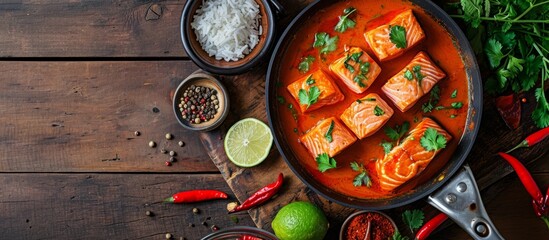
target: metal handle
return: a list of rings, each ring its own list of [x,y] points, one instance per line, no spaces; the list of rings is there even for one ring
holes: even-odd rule
[[[279,17],[285,15],[286,15],[286,13],[285,9],[282,4],[281,4],[276,0],[268,0],[275,9],[275,10]]]
[[[464,166],[462,170],[442,188],[429,196],[427,202],[433,206],[443,212],[467,232],[473,239],[488,240],[495,240],[504,239],[499,233],[491,221],[485,209],[476,183],[473,174],[468,166]]]

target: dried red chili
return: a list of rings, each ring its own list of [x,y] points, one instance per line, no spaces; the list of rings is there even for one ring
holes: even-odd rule
[[[253,194],[241,204],[230,210],[229,213],[232,213],[247,210],[262,204],[267,201],[278,192],[281,187],[283,183],[283,178],[284,178],[282,173],[280,173],[276,181],[260,189]]]
[[[417,231],[415,239],[418,240],[423,240],[427,238],[433,231],[445,221],[449,218],[448,217],[445,213],[440,213],[426,223]]]
[[[521,106],[520,102],[515,99],[515,94],[505,96],[501,96],[496,99],[496,106],[497,110],[504,121],[509,128],[514,129],[518,128],[520,123],[521,113]]]
[[[192,190],[188,191],[185,191],[177,193],[168,198],[165,199],[164,202],[175,203],[187,203],[198,202],[217,199],[227,199],[228,197],[229,196],[225,193],[217,190]]]
[[[527,148],[532,146],[538,143],[543,140],[547,137],[549,136],[549,127],[546,127],[532,134],[527,137],[519,144],[510,150],[505,153],[509,153],[519,148],[523,148],[523,147]]]
[[[353,218],[347,227],[345,234],[345,239],[350,240],[361,240],[365,239],[366,235],[368,222],[370,222],[370,232],[369,230],[370,238],[368,239],[377,240],[385,240],[390,238],[394,235],[395,229],[392,224],[391,221],[384,216],[378,213],[372,212],[368,212],[370,213],[361,214]]]

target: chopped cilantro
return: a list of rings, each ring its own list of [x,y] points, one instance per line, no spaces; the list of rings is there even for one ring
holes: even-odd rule
[[[309,85],[311,85],[315,83],[315,79],[312,78],[312,74],[310,75],[309,76],[306,80],[306,84]]]
[[[404,27],[397,25],[393,26],[390,26],[390,32],[389,37],[390,35],[390,41],[395,44],[397,48],[401,48],[402,49],[407,47],[406,33],[406,29]]]
[[[396,141],[402,138],[409,129],[410,127],[410,123],[406,121],[404,122],[403,122],[401,126],[397,125],[395,125],[395,128],[392,128],[388,126],[384,128],[384,130],[386,134],[391,140]]]
[[[301,61],[298,66],[298,70],[302,73],[305,73],[309,71],[310,67],[311,66],[315,59],[313,56],[308,55],[308,56],[302,58]]]
[[[459,109],[463,107],[463,103],[461,102],[453,102],[452,104],[451,102],[451,107],[455,109]]]
[[[350,19],[349,16],[357,10],[353,7],[349,7],[345,9],[344,8],[343,14],[345,15],[339,16],[339,21],[335,27],[334,30],[338,32],[344,32],[349,28],[354,28],[356,24],[356,22]]]
[[[436,104],[438,104],[438,103],[440,99],[440,87],[437,85],[435,85],[431,90],[429,98],[429,101],[425,103],[422,105],[422,109],[424,113],[430,112],[434,109]]]
[[[335,159],[330,157],[329,156],[327,153],[321,153],[323,154],[319,154],[316,158],[316,161],[318,165],[318,170],[323,173],[326,171],[337,167],[337,163]]]
[[[385,154],[387,154],[391,151],[393,147],[393,143],[391,142],[382,141],[380,144],[380,146],[382,146],[384,150]]]
[[[413,66],[412,70],[414,74],[414,76],[418,82],[418,83],[421,87],[421,83],[424,77],[425,76],[421,74],[421,67],[420,65],[417,65]]]
[[[428,151],[437,151],[437,150],[445,148],[447,142],[446,138],[435,129],[433,128],[427,128],[427,129],[424,134],[422,138],[421,136],[420,142],[421,146]]]
[[[294,120],[297,121],[297,112],[295,108],[294,110],[293,104],[289,103],[287,106],[291,113]]]
[[[362,50],[361,52],[357,52],[349,55],[348,54],[344,62],[344,66],[348,69],[351,74],[355,73],[358,70],[355,70],[354,66],[349,63],[351,61],[356,62],[354,63],[358,64],[358,69],[359,73],[353,78],[353,80],[358,86],[362,88],[366,87],[366,85],[361,81],[367,79],[366,74],[369,72],[370,64],[369,62],[363,62],[359,59],[363,54]]]
[[[407,210],[403,212],[402,217],[404,223],[408,226],[412,233],[423,225],[424,215],[423,211],[415,209],[413,210]]]
[[[377,116],[381,116],[385,114],[384,110],[377,105],[376,105],[374,109],[374,114]]]
[[[332,134],[334,126],[334,121],[332,120],[328,129],[325,135],[326,140],[327,138],[328,143],[331,143],[333,140]]]
[[[277,99],[280,104],[284,104],[285,103],[285,99],[281,96],[277,96]]]
[[[454,114],[452,114],[451,116],[450,114],[450,118],[454,118],[458,116]]]
[[[404,74],[404,78],[406,78],[408,80],[413,80],[413,76],[412,72],[408,69],[407,69]]]
[[[451,97],[452,99],[457,97],[458,90],[456,89],[451,93]]]
[[[307,105],[307,108],[311,106],[312,104],[316,103],[321,92],[316,86],[313,86],[307,91],[303,89],[300,89],[298,93],[298,96],[301,104]]]
[[[359,174],[355,176],[354,180],[353,181],[353,185],[356,187],[365,186],[369,188],[372,184],[372,182],[369,175],[367,170],[364,168],[363,164],[359,164],[356,162],[351,162],[350,165],[352,170],[358,172],[359,172]]]
[[[325,32],[315,33],[315,39],[313,45],[313,47],[317,48],[321,48],[319,53],[323,54],[334,51],[337,47],[337,43],[339,39],[338,36],[330,37],[328,33]]]
[[[393,235],[390,239],[391,240],[409,240],[408,236],[402,236],[398,230],[396,231],[395,231]]]

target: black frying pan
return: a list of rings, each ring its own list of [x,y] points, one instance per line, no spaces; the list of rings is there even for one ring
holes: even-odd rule
[[[276,46],[270,61],[267,76],[266,96],[268,120],[274,136],[276,146],[291,169],[306,185],[322,196],[332,201],[348,207],[370,210],[380,210],[394,208],[405,205],[424,198],[443,186],[462,166],[474,143],[480,124],[482,109],[482,84],[478,66],[473,52],[466,37],[455,22],[440,8],[430,1],[413,0],[412,2],[422,8],[441,24],[454,38],[457,46],[460,51],[463,62],[466,69],[469,93],[469,105],[465,127],[458,146],[451,158],[432,178],[419,184],[412,190],[387,199],[362,199],[341,194],[322,185],[312,177],[300,163],[297,156],[286,142],[288,141],[282,130],[283,121],[281,121],[279,111],[283,111],[277,105],[277,89],[276,84],[279,78],[283,56],[301,23],[307,20],[317,12],[336,2],[331,0],[318,0],[309,5],[296,16],[283,33]]]

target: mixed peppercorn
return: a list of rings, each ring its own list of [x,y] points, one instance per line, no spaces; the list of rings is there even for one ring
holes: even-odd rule
[[[217,90],[208,87],[191,85],[184,91],[182,96],[178,105],[182,118],[189,121],[192,124],[198,124],[209,121],[214,118],[219,108],[219,100],[217,94]]]

